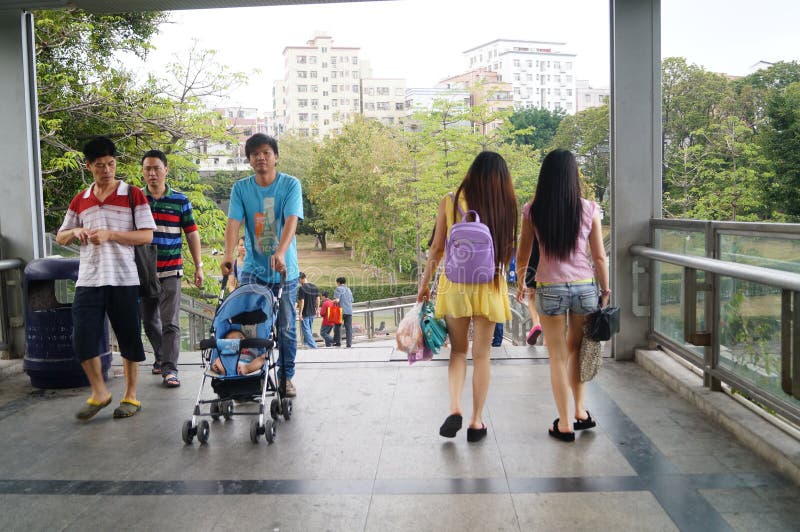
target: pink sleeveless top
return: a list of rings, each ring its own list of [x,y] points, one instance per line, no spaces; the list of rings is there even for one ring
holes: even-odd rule
[[[592,221],[599,208],[598,203],[581,198],[582,206],[582,219],[574,252],[568,260],[564,261],[550,256],[540,242],[540,259],[536,274],[536,281],[546,283],[566,283],[589,279],[593,278],[595,274],[588,247],[588,239],[592,226]]]

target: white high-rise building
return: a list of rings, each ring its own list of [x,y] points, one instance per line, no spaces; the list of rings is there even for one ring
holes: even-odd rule
[[[606,87],[592,87],[588,80],[576,80],[576,113],[589,108],[602,106],[608,103],[610,96],[610,90]]]
[[[340,133],[343,125],[357,115],[378,119],[385,123],[393,123],[404,115],[405,79],[372,79],[370,66],[361,64],[359,47],[333,47],[333,38],[319,32],[304,46],[289,46],[284,49],[284,78],[274,82],[274,134],[290,133],[318,138]]]
[[[575,113],[575,75],[574,70],[576,54],[564,51],[565,42],[554,42],[498,39],[463,52],[470,71],[483,67],[498,74],[498,81],[511,83],[515,108],[535,107],[552,110],[562,109],[570,114]]]

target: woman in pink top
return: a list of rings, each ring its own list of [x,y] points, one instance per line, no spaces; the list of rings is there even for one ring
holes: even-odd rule
[[[516,264],[518,277],[525,273],[534,235],[539,241],[540,259],[536,274],[536,300],[544,335],[548,340],[548,348],[552,389],[559,416],[548,430],[551,436],[563,441],[574,441],[575,431],[591,428],[597,425],[584,405],[584,386],[579,377],[578,353],[582,338],[586,315],[598,309],[598,287],[602,306],[607,306],[610,294],[608,271],[601,229],[600,209],[596,203],[581,198],[577,161],[573,154],[566,150],[557,149],[549,153],[544,159],[531,209],[531,216],[523,222]],[[570,426],[568,410],[570,390],[573,397],[575,422]],[[526,288],[522,287],[516,295],[521,303],[526,295]]]

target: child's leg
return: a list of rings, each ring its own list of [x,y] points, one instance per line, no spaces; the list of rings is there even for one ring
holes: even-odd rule
[[[221,362],[220,358],[215,358],[211,366],[213,371],[221,375],[225,375],[225,369],[222,363]]]
[[[258,356],[251,361],[245,364],[238,364],[239,375],[245,375],[251,373],[261,368],[264,364],[265,360],[265,356]]]

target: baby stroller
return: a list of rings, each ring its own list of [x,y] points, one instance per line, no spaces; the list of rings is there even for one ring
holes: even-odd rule
[[[278,385],[277,370],[278,363],[273,359],[277,338],[277,316],[283,285],[283,278],[277,299],[268,287],[256,284],[243,285],[234,290],[223,301],[227,275],[222,279],[222,287],[216,312],[212,324],[210,338],[201,341],[203,376],[191,419],[184,422],[182,429],[182,439],[187,444],[191,444],[195,435],[200,443],[208,442],[210,427],[208,420],[197,420],[201,417],[209,416],[216,421],[222,416],[227,421],[235,415],[259,416],[250,424],[250,440],[256,444],[262,434],[269,444],[274,440],[276,432],[274,421],[281,415],[288,421],[292,413],[292,401],[285,397],[285,384]],[[263,366],[258,370],[246,375],[239,375],[237,369],[240,357],[247,350],[252,350],[265,357]],[[258,403],[258,411],[234,411],[234,401]],[[208,379],[217,398],[203,399],[203,389]],[[229,339],[224,337],[232,330],[240,331],[249,337],[241,339]],[[225,370],[224,375],[213,370],[212,365],[218,358]],[[270,406],[270,419],[265,416],[266,397],[273,397]],[[210,405],[205,413],[201,405]]]

